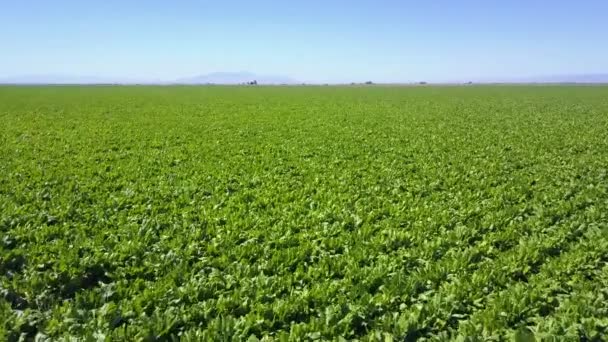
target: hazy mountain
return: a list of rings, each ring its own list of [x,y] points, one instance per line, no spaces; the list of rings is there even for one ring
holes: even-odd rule
[[[176,83],[183,84],[240,84],[256,80],[260,84],[293,84],[298,83],[297,81],[285,76],[273,75],[261,75],[252,73],[250,72],[242,71],[240,72],[216,72],[197,76],[189,78],[184,78],[176,80]]]
[[[114,77],[81,76],[59,75],[26,75],[0,78],[0,84],[114,84],[228,84],[241,84],[255,80],[260,84],[299,84],[300,82],[285,76],[269,75],[262,75],[244,71],[239,72],[216,72],[193,77],[167,81],[151,79],[134,79]],[[608,83],[608,73],[597,73],[593,74],[572,74],[537,76],[535,77],[497,77],[475,78],[449,81],[440,83],[465,83],[469,81],[476,83],[586,83],[590,84],[604,83]]]
[[[608,74],[567,74],[565,75],[553,75],[541,77],[528,78],[528,82],[545,83],[608,83]]]
[[[580,83],[584,84],[603,83],[608,83],[608,74],[600,73],[595,74],[565,74],[547,75],[528,77],[487,77],[480,79],[471,79],[476,83],[550,83]],[[453,82],[456,83],[463,83],[461,82]]]
[[[241,84],[255,80],[260,84],[294,84],[298,82],[286,76],[268,75],[262,75],[242,71],[244,72],[216,72],[198,76],[173,80],[136,79],[113,77],[79,76],[63,75],[26,75],[0,78],[0,84],[99,84]]]
[[[54,75],[49,74],[47,75],[25,75],[2,78],[0,78],[0,84],[80,84],[144,84],[163,83],[156,80],[145,80],[120,78],[89,76]]]
[[[19,84],[84,84],[103,83],[107,83],[107,80],[99,77],[77,76],[55,75],[20,75],[22,76],[17,76],[2,78],[0,78],[0,83]]]

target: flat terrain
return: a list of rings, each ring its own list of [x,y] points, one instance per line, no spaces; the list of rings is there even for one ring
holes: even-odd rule
[[[365,87],[0,87],[0,340],[38,337],[122,340],[165,340],[180,337],[185,340],[309,339],[432,340],[474,336],[482,340],[556,336],[565,340],[608,339],[608,87],[572,86]]]

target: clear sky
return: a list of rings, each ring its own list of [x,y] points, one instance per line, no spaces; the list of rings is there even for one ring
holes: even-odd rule
[[[288,0],[278,1],[219,0],[215,1],[59,0],[0,0],[0,77],[48,74],[100,76],[127,79],[157,79],[168,80],[219,71],[249,71],[262,74],[278,74],[309,82],[343,82],[371,80],[380,82],[472,80],[558,74],[608,73],[608,0],[523,0],[351,1]]]

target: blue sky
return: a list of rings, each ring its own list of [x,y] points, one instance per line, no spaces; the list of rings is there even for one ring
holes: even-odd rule
[[[110,0],[66,1],[1,0],[0,5],[0,77],[48,74],[100,76],[121,79],[157,79],[168,80],[212,72],[245,70],[262,74],[278,74],[309,82],[343,82],[373,80],[379,82],[484,80],[543,75],[608,72],[608,1],[593,0],[563,1],[534,0],[438,1],[317,1],[162,1]]]

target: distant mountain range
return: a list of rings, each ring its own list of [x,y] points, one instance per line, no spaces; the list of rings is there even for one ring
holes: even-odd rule
[[[570,83],[589,84],[599,84],[608,83],[608,73],[598,73],[594,74],[572,74],[550,75],[527,77],[496,77],[474,78],[470,80],[474,83],[489,84],[496,83],[519,84],[534,84],[538,83],[543,84],[566,84]],[[444,83],[465,83],[468,81],[462,80],[461,81],[447,82]]]
[[[161,85],[166,84],[225,84],[227,85],[247,83],[255,80],[259,84],[299,84],[300,82],[289,77],[277,75],[267,75],[257,74],[245,71],[238,72],[215,72],[192,77],[169,80],[139,79],[112,78],[108,77],[82,76],[56,75],[31,75],[0,78],[0,84],[157,84]],[[575,74],[553,75],[535,77],[515,78],[489,78],[477,80],[472,79],[476,83],[588,83],[586,84],[608,83],[608,73],[597,73],[595,74]],[[461,82],[446,82],[449,83],[463,83]]]
[[[0,84],[194,84],[226,84],[226,85],[247,83],[255,80],[259,84],[296,84],[300,82],[286,76],[272,75],[262,75],[244,71],[239,72],[217,72],[186,78],[182,78],[175,80],[155,80],[133,79],[87,76],[49,75],[28,75],[4,78],[0,78]]]
[[[255,80],[258,84],[295,84],[300,82],[286,76],[268,75],[261,75],[252,73],[250,72],[242,71],[240,72],[216,72],[194,77],[178,79],[173,83],[184,84],[240,84],[253,81]]]
[[[142,80],[119,78],[88,76],[55,75],[22,75],[24,76],[19,76],[0,78],[0,84],[58,84],[128,84],[151,83],[162,83],[161,81],[149,80]]]
[[[563,75],[554,75],[542,77],[538,77],[524,78],[520,80],[520,82],[529,83],[608,83],[608,73],[606,74],[585,74]]]

